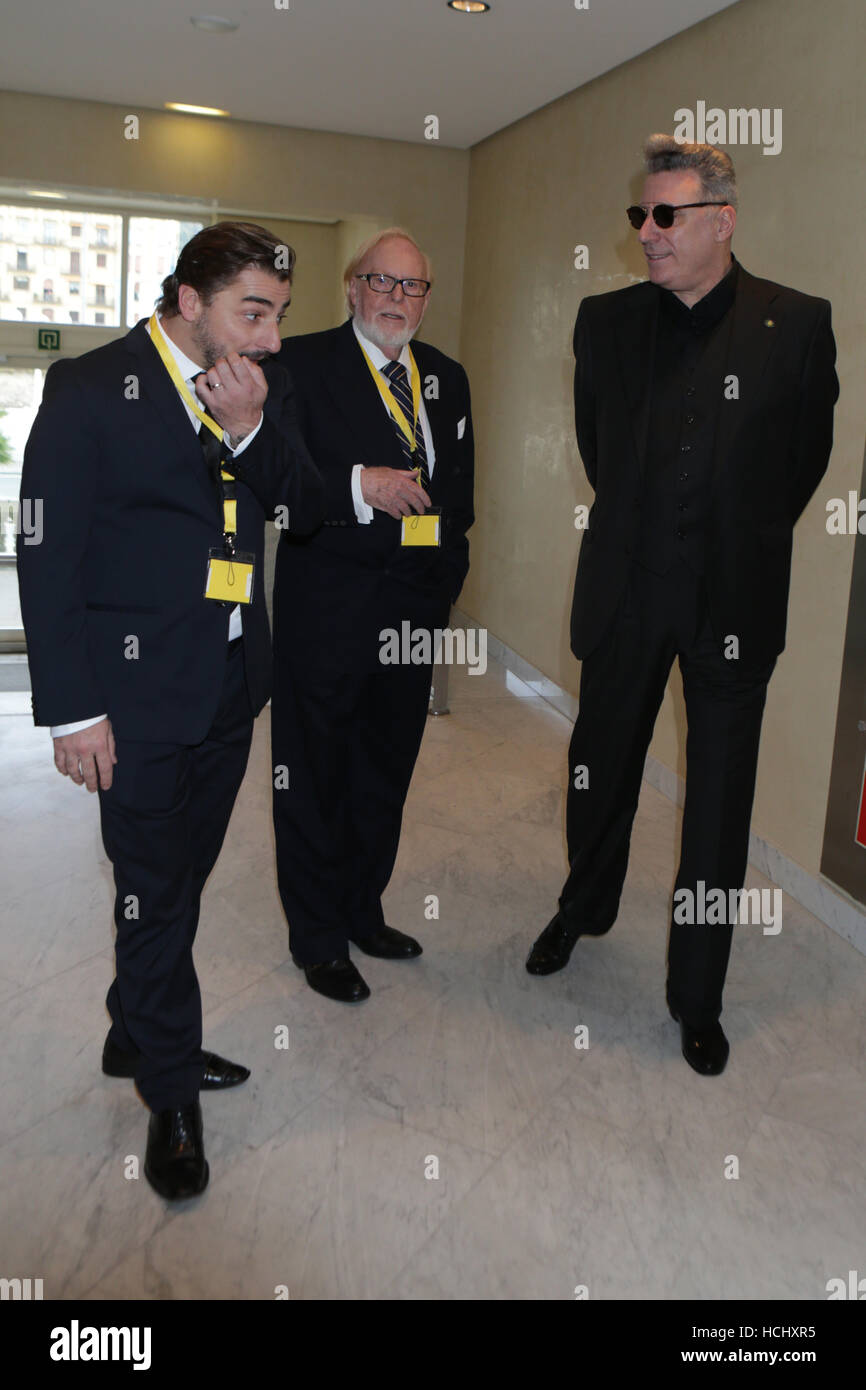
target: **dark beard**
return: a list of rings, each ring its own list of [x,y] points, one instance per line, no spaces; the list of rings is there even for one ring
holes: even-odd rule
[[[212,368],[218,359],[227,357],[227,351],[224,346],[216,343],[205,326],[197,326],[192,335],[195,342],[205,370]],[[272,356],[269,351],[249,351],[238,354],[258,363]]]

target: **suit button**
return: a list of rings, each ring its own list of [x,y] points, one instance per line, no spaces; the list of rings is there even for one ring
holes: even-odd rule
[[[694,396],[697,388],[693,385],[688,385],[685,392],[686,396],[690,397]]]
[[[684,471],[679,474],[679,481],[684,482],[689,479],[689,473]]]
[[[685,511],[687,508],[687,504],[682,502],[678,503],[678,511]]]
[[[689,443],[681,445],[681,452],[686,453],[691,452],[693,446]]]
[[[676,533],[678,540],[684,540],[685,536],[682,530],[678,528]]]
[[[689,425],[693,425],[696,418],[694,414],[688,414],[686,417],[686,423]]]

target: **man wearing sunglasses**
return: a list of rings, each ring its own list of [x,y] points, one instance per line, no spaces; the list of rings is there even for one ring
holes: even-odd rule
[[[432,275],[428,257],[406,232],[392,227],[361,246],[343,273],[349,319],[339,328],[286,340],[279,356],[294,380],[301,431],[326,483],[325,524],[303,545],[286,535],[279,546],[274,587],[273,805],[279,890],[288,921],[290,952],[313,990],[338,1002],[361,1002],[371,992],[349,955],[350,943],[369,956],[398,961],[418,957],[422,949],[416,939],[385,924],[381,902],[398,852],[402,811],[425,726],[432,666],[415,643],[408,665],[383,662],[383,633],[444,629],[468,569],[467,531],[473,520],[473,439],[468,380],[461,365],[415,337],[429,303]]]
[[[646,258],[649,282],[582,300],[575,330],[575,413],[579,448],[595,498],[581,548],[571,619],[571,646],[582,663],[579,714],[570,744],[567,831],[570,870],[556,915],[535,943],[526,964],[530,974],[548,974],[565,967],[578,936],[602,936],[616,919],[646,755],[672,664],[679,659],[687,715],[687,779],[680,859],[668,951],[667,1001],[680,1028],[683,1054],[695,1071],[708,1075],[722,1072],[730,1050],[719,1020],[735,915],[717,905],[735,903],[745,876],[761,722],[769,677],[784,646],[793,528],[827,468],[838,387],[829,303],[750,275],[731,254],[737,199],[733,165],[727,155],[713,146],[680,144],[669,136],[653,136],[645,148],[647,174],[640,203],[627,211]]]

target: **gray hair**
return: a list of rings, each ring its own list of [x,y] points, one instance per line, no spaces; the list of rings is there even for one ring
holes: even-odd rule
[[[384,239],[401,239],[412,245],[422,258],[424,265],[424,278],[432,283],[433,276],[431,259],[409,232],[402,227],[394,226],[378,232],[365,241],[358,247],[345,269],[343,275],[343,283],[347,310],[350,317],[355,315],[348,292],[350,283],[367,257]]]
[[[648,175],[671,171],[689,171],[698,175],[704,197],[709,201],[721,201],[737,209],[736,177],[732,160],[728,154],[716,147],[708,144],[679,142],[670,134],[653,134],[646,140],[644,147],[645,166]]]

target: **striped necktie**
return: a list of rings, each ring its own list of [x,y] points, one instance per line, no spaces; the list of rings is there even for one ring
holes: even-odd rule
[[[398,436],[408,468],[420,467],[419,481],[425,490],[429,490],[430,480],[427,465],[428,461],[419,411],[419,416],[415,430],[415,456],[413,461],[408,439],[392,415],[391,419]],[[406,369],[399,361],[391,361],[381,370],[388,379],[390,387],[410,426],[413,418],[414,411],[412,393]]]

